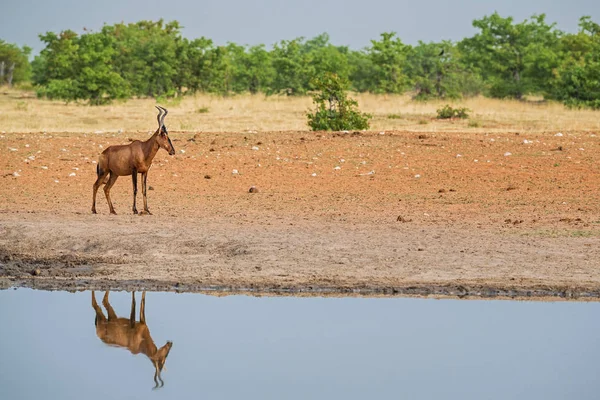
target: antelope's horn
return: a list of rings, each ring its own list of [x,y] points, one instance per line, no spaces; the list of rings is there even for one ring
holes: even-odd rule
[[[167,109],[165,109],[165,108],[161,106],[160,108],[164,111],[164,115],[163,113],[161,120],[161,125],[164,125],[164,119],[168,113]]]
[[[162,122],[161,117],[163,112],[160,106],[154,106],[159,110],[159,114],[157,116],[158,128],[160,129],[162,125]]]

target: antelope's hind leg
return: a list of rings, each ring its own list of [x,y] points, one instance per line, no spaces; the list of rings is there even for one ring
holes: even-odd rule
[[[108,315],[108,321],[111,321],[119,319],[118,318],[113,308],[112,307],[109,302],[109,291],[106,291],[102,302],[107,311]]]
[[[110,213],[116,215],[110,196],[110,190],[116,181],[118,177],[118,175],[113,172],[110,172],[110,177],[108,181],[105,185],[104,190],[110,210]]]
[[[98,188],[103,184],[108,174],[108,172],[104,172],[102,173],[98,173],[98,175],[97,179],[93,185],[93,198],[92,213],[94,214],[98,213],[96,211],[96,196]],[[100,170],[97,171],[100,172]]]
[[[96,312],[96,317],[95,322],[97,326],[98,321],[102,322],[106,322],[106,318],[104,315],[102,310],[98,304],[95,297],[95,293],[96,292],[92,291],[92,306],[95,310]]]

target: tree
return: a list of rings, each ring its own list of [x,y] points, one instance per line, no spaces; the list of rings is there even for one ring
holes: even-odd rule
[[[460,61],[460,53],[454,44],[448,41],[437,43],[424,43],[420,41],[418,45],[412,48],[407,57],[405,71],[411,82],[414,90],[416,99],[427,100],[432,98],[453,99],[479,94],[482,88],[481,82],[477,75],[467,69]]]
[[[512,17],[504,18],[496,13],[473,21],[473,26],[481,31],[470,38],[463,39],[458,45],[463,54],[466,64],[476,70],[489,85],[489,92],[491,96],[500,98],[507,97],[520,98],[525,94],[543,92],[552,76],[552,70],[558,65],[558,45],[561,32],[555,29],[555,24],[547,25],[544,14],[532,16],[531,20],[527,20],[515,25]]]
[[[600,109],[600,25],[592,21],[588,15],[580,19],[579,25],[580,29],[577,34],[566,35],[561,38],[561,45],[562,61],[555,73],[549,93],[550,97],[561,101],[566,105],[572,107],[589,107],[595,109]]]
[[[103,26],[102,33],[115,37],[114,46],[115,52],[113,61],[114,69],[130,86],[133,95],[154,97],[163,96],[172,96],[176,94],[178,83],[177,79],[178,67],[177,54],[181,55],[181,44],[180,25],[176,20],[166,23],[161,19],[155,22],[151,21],[141,21],[131,24],[120,23],[112,26]]]
[[[376,92],[376,84],[375,79],[376,69],[374,64],[368,53],[364,50],[348,52],[349,76],[352,89],[359,92]]]
[[[404,92],[408,85],[408,80],[403,71],[405,64],[407,54],[410,50],[410,46],[404,45],[394,32],[386,32],[381,34],[381,41],[371,40],[372,46],[366,51],[374,67],[372,80],[373,86],[372,91],[380,93],[400,93]]]
[[[309,65],[307,53],[302,49],[304,40],[303,37],[291,40],[284,40],[275,44],[271,53],[272,63],[275,73],[272,85],[268,94],[278,93],[276,94],[284,93],[288,95],[300,95],[305,94],[309,88],[310,76],[313,76],[313,68]]]
[[[112,62],[115,53],[113,36],[108,35],[104,32],[87,34],[80,37],[72,31],[64,31],[59,35],[49,32],[44,35],[40,35],[40,39],[46,43],[46,48],[42,51],[33,64],[34,72],[34,83],[38,85],[38,95],[50,98],[62,99],[67,101],[86,100],[95,105],[108,103],[115,99],[129,97],[129,87],[127,83],[113,68]]]
[[[24,46],[21,48],[13,44],[8,43],[0,39],[0,85],[5,83],[9,85],[25,81],[30,79],[31,69],[29,62],[29,56],[31,53],[31,48]]]
[[[337,131],[355,129],[363,130],[369,128],[369,119],[372,117],[368,114],[362,113],[357,109],[358,104],[355,100],[347,98],[345,89],[348,85],[346,81],[335,74],[327,72],[323,76],[314,79],[313,84],[317,91],[313,96],[313,101],[316,105],[316,109],[314,113],[307,113],[308,123],[312,130],[330,130]]]

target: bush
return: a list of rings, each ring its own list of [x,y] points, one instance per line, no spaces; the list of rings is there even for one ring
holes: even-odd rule
[[[459,108],[454,108],[446,104],[445,106],[437,110],[437,119],[449,119],[456,118],[465,119],[469,117],[469,112],[472,111],[465,107]]]
[[[324,130],[331,130],[335,131],[348,130],[361,130],[369,128],[369,120],[372,116],[370,114],[362,113],[357,109],[358,104],[355,100],[347,98],[344,88],[347,83],[334,73],[325,73],[324,75],[313,80],[312,84],[318,92],[313,95],[313,101],[317,107],[315,113],[307,112],[308,124],[313,131]]]

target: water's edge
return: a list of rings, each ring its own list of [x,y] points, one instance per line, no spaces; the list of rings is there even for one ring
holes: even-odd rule
[[[0,291],[12,288],[28,288],[53,291],[58,290],[74,291],[93,290],[128,291],[139,291],[143,290],[154,291],[186,293],[243,294],[281,296],[295,295],[308,296],[351,296],[378,297],[382,296],[397,297],[415,296],[420,297],[440,297],[492,299],[496,298],[541,300],[546,299],[554,299],[600,301],[600,289],[539,287],[529,288],[503,288],[481,285],[413,285],[386,287],[349,287],[307,286],[259,286],[253,287],[226,285],[221,286],[196,283],[171,282],[148,280],[96,280],[68,279],[12,278],[0,277]]]

